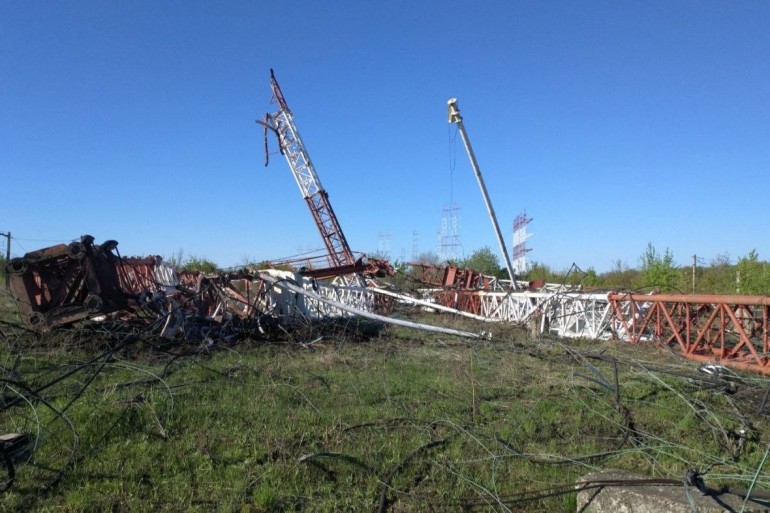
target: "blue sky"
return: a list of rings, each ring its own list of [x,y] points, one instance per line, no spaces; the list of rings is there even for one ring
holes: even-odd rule
[[[16,255],[90,232],[98,241],[115,238],[123,255],[183,253],[212,259],[222,266],[287,256],[323,246],[285,160],[277,153],[265,169],[261,128],[253,121],[270,110],[269,68],[273,68],[352,249],[369,253],[381,248],[388,233],[392,259],[412,258],[414,232],[419,233],[418,253],[437,250],[442,207],[453,201],[459,205],[460,241],[466,256],[484,245],[497,251],[494,234],[463,146],[446,117],[446,99],[456,97],[510,251],[513,217],[525,210],[532,219],[529,258],[562,269],[573,263],[606,271],[617,259],[635,267],[648,242],[671,250],[679,263],[688,264],[695,253],[705,264],[720,253],[736,259],[754,249],[770,260],[770,240],[765,233],[767,179],[770,163],[770,3],[763,1],[556,1],[418,2],[408,1],[56,2],[0,0],[0,231],[12,231]]]

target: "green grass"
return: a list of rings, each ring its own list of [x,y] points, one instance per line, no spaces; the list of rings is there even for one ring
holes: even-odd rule
[[[639,364],[654,359],[656,367],[693,374],[693,367],[656,348],[613,343],[530,340],[522,332],[496,325],[493,340],[478,343],[391,327],[368,341],[347,334],[327,335],[313,346],[276,342],[243,342],[233,347],[175,359],[144,347],[120,353],[95,375],[93,365],[44,392],[53,409],[62,409],[91,377],[93,382],[65,413],[78,433],[76,460],[49,491],[40,486],[51,475],[31,464],[19,464],[16,483],[0,497],[0,510],[75,511],[214,511],[237,512],[308,511],[575,511],[574,494],[560,495],[524,502],[516,500],[570,484],[583,474],[602,469],[617,468],[678,480],[689,466],[704,469],[714,464],[712,485],[731,483],[748,487],[770,438],[762,418],[754,415],[762,379],[741,377],[738,392],[726,399],[721,388],[706,389],[700,381],[645,370]],[[34,463],[55,466],[65,460],[74,440],[62,421],[38,402],[3,412],[3,429],[44,427]],[[76,345],[30,346],[16,366],[42,383],[99,351],[97,337],[80,337]],[[724,430],[737,430],[748,423],[754,428],[743,450],[734,455],[721,435]],[[600,353],[619,357],[620,405],[615,403],[613,371],[608,361],[582,357]],[[757,487],[768,490],[770,475],[761,471]],[[428,322],[459,323],[445,317],[426,317]],[[6,350],[4,356],[6,368],[18,360]],[[462,328],[481,330],[482,326],[463,324]]]
[[[4,276],[1,272],[0,277],[0,321],[13,322],[18,322],[18,310],[15,303],[6,287]]]

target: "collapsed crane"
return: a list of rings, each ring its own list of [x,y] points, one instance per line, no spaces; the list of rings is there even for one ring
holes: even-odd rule
[[[278,138],[280,152],[285,156],[302,195],[306,202],[327,250],[328,269],[303,270],[303,275],[320,278],[353,274],[374,275],[382,276],[394,274],[389,262],[373,259],[367,259],[364,255],[357,260],[350,248],[329,200],[328,194],[323,187],[294,121],[293,115],[271,68],[271,82],[272,96],[271,103],[278,104],[278,110],[273,114],[266,114],[263,121],[256,121],[265,128],[265,137],[266,167],[268,163],[267,132],[269,128]]]

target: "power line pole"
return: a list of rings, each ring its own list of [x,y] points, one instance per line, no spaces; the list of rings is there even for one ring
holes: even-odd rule
[[[11,251],[11,233],[10,231],[6,233],[0,232],[0,236],[3,236],[7,238],[6,248],[5,267],[5,278],[6,288],[10,289],[8,265],[10,261]]]
[[[692,257],[693,258],[692,271],[692,292],[694,295],[695,291],[695,283],[696,269],[697,255],[694,254]]]

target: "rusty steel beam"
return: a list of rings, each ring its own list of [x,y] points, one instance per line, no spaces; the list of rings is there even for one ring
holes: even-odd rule
[[[496,288],[497,282],[497,278],[479,273],[469,268],[461,268],[450,265],[444,267],[440,267],[432,264],[414,263],[407,264],[412,267],[416,272],[416,280],[424,284],[431,286],[455,289],[472,290],[491,290]]]
[[[378,277],[393,276],[395,273],[389,262],[385,260],[373,259],[363,257],[356,260],[355,264],[338,266],[327,268],[301,268],[298,272],[300,275],[311,278],[324,279],[355,274]]]
[[[150,256],[146,257],[123,257],[116,261],[116,266],[122,290],[128,294],[138,294],[149,291],[154,291],[175,286],[179,283],[172,266],[164,262],[161,256]]]

